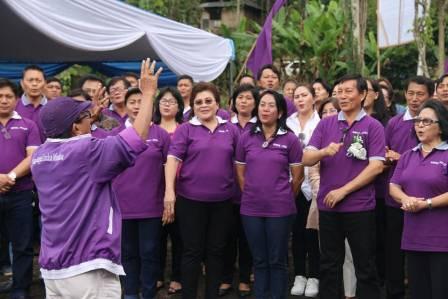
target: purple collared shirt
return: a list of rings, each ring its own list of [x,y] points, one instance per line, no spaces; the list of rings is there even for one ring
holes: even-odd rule
[[[387,125],[385,130],[386,144],[390,149],[400,154],[402,154],[407,151],[415,147],[418,143],[418,139],[415,133],[415,129],[412,121],[412,117],[407,109],[405,113],[399,114],[390,119]],[[387,190],[385,194],[386,204],[388,206],[396,208],[400,208],[400,205],[392,198]],[[393,164],[387,171],[387,177],[386,184],[387,188],[394,171],[397,164]]]
[[[320,165],[320,185],[317,197],[318,208],[323,211],[346,212],[372,211],[375,207],[375,192],[374,183],[372,182],[346,196],[346,197],[333,208],[330,208],[324,205],[323,201],[326,195],[331,191],[340,188],[352,180],[362,172],[367,166],[370,160],[385,160],[385,144],[384,129],[380,122],[369,116],[361,109],[354,123],[349,127],[342,112],[337,115],[325,118],[318,124],[306,149],[313,150],[318,150],[326,147],[332,142],[336,143],[343,142],[343,145],[337,154],[331,157],[326,157],[321,160]],[[348,155],[348,149],[352,143],[355,136],[363,139],[363,147],[366,151],[366,159],[362,160]]]
[[[43,106],[48,102],[47,98],[43,96],[39,105],[35,107],[34,106],[29,100],[25,94],[23,94],[21,98],[17,100],[17,105],[15,109],[21,117],[27,118],[31,120],[36,124],[39,131],[39,135],[42,143],[46,139],[40,119],[40,111]]]
[[[34,147],[38,147],[41,143],[38,129],[35,123],[29,119],[23,118],[15,111],[4,127],[0,122],[0,173],[8,173],[14,169],[19,163],[27,157],[27,149]],[[30,174],[23,177],[18,179],[17,179],[15,184],[9,192],[14,192],[27,190],[31,190],[34,186]]]
[[[230,122],[236,127],[239,132],[239,136],[241,136],[246,132],[250,131],[251,129],[255,124],[257,120],[257,117],[255,117],[251,118],[244,128],[239,124],[237,115],[235,115],[231,118]],[[236,172],[235,173],[235,174],[234,194],[232,198],[232,202],[235,204],[240,204],[241,202],[241,191],[237,181]]]
[[[125,274],[121,265],[120,249],[121,245],[121,215],[118,202],[113,192],[111,180],[133,164],[137,155],[146,150],[146,144],[142,141],[133,128],[122,131],[119,135],[102,139],[93,138],[90,134],[83,135],[67,139],[49,139],[35,151],[32,157],[31,171],[39,194],[42,224],[41,247],[39,262],[41,266],[41,271],[43,279],[59,279],[71,277],[96,269],[105,269],[118,275]]]
[[[145,142],[147,146],[146,150],[138,156],[133,166],[128,168],[113,180],[113,188],[119,201],[121,211],[123,219],[135,219],[161,217],[163,212],[163,200],[165,188],[164,171],[164,164],[165,164],[170,141],[170,137],[166,131],[158,126],[154,124],[150,127],[148,136]],[[129,120],[125,123],[126,127],[131,127]]]
[[[235,126],[218,117],[218,127],[212,132],[200,123],[198,119],[195,117],[189,121],[179,126],[175,132],[169,149],[168,156],[172,156],[182,162],[182,166],[176,182],[176,192],[181,196],[193,200],[205,202],[215,202],[228,200],[232,198],[234,190],[234,153],[238,138],[238,131]]]
[[[265,139],[259,128],[253,135],[250,131],[245,133],[241,136],[236,152],[235,163],[245,165],[244,184],[244,189],[242,193],[241,206],[241,214],[246,216],[269,217],[279,217],[294,214],[296,213],[296,209],[292,187],[289,181],[290,177],[290,166],[300,165],[302,158],[302,148],[298,139],[292,132],[279,130],[276,137],[271,141],[267,147],[263,147]]]
[[[121,126],[124,126],[125,123],[128,118],[127,114],[126,114],[123,116],[122,116],[115,111],[113,105],[112,105],[108,108],[104,108],[102,111],[103,114],[110,117],[115,119],[119,122]]]
[[[221,108],[219,108],[216,114],[218,116],[222,119],[225,120],[230,120],[231,116],[229,112]],[[191,107],[189,107],[189,109],[184,110],[183,117],[183,122],[188,122],[190,118],[191,111]]]
[[[390,182],[393,184],[401,186],[403,192],[409,196],[426,198],[431,198],[448,192],[448,145],[445,141],[425,157],[420,153],[421,144],[406,152],[401,156]],[[448,207],[438,207],[430,210],[426,209],[416,213],[408,212],[404,212],[404,221],[401,248],[405,250],[433,252],[448,252]]]

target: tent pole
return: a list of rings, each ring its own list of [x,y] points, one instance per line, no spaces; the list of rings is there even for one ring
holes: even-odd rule
[[[233,84],[234,76],[234,69],[235,65],[233,61],[230,61],[229,64],[229,100],[233,93],[233,89],[234,83]]]

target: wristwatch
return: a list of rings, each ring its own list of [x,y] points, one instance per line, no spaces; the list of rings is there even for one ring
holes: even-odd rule
[[[12,171],[6,175],[12,180],[15,181],[17,177],[16,173]]]
[[[428,209],[431,210],[432,208],[432,198],[429,198],[425,200],[427,204]]]

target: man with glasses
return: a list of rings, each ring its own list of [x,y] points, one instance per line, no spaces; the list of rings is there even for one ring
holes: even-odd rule
[[[111,117],[119,121],[120,125],[123,127],[127,119],[127,116],[125,102],[125,96],[127,91],[130,86],[130,84],[125,77],[112,77],[107,86],[107,91],[109,95],[112,104],[101,112],[105,115]]]
[[[10,298],[15,299],[26,298],[32,281],[33,250],[32,246],[33,234],[33,183],[30,174],[31,155],[41,143],[38,128],[34,122],[23,117],[14,110],[17,103],[17,89],[13,83],[5,79],[0,79],[0,147],[1,151],[0,158],[0,228],[12,245],[12,258],[13,283]]]
[[[398,114],[389,120],[385,130],[386,140],[386,163],[390,166],[388,170],[389,172],[387,183],[388,186],[396,165],[401,156],[404,152],[413,148],[418,144],[418,140],[415,134],[414,126],[412,120],[416,116],[421,105],[430,98],[434,91],[434,84],[432,80],[422,76],[417,76],[408,80],[405,91],[405,96],[407,104],[407,108],[404,113]],[[385,281],[387,298],[404,298],[405,294],[404,278],[404,254],[401,248],[401,239],[403,227],[403,212],[400,205],[386,191],[386,227],[385,254],[386,258]]]

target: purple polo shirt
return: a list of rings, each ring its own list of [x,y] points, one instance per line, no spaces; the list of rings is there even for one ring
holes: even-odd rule
[[[386,127],[385,131],[386,141],[386,145],[392,150],[400,154],[402,154],[407,151],[415,147],[419,142],[417,137],[415,133],[415,129],[412,121],[412,117],[407,109],[405,113],[399,114],[390,119]],[[385,195],[386,202],[385,200],[386,205],[392,207],[396,208],[400,208],[400,204],[397,203],[390,195],[388,190]],[[390,166],[387,172],[387,178],[386,185],[387,187],[395,170],[396,164]]]
[[[23,118],[16,112],[14,111],[12,116],[7,123],[5,127],[0,123],[0,173],[6,174],[13,170],[19,163],[27,157],[26,149],[34,147],[38,147],[41,143],[38,129],[35,123],[29,119]],[[14,192],[34,189],[33,188],[33,183],[30,174],[17,179],[15,184],[9,192]]]
[[[231,116],[229,112],[223,109],[219,108],[216,114],[218,116],[222,119],[225,120],[230,120]],[[184,110],[183,117],[183,122],[188,122],[190,118],[191,110],[191,106],[190,109],[186,110]]]
[[[250,131],[252,127],[253,127],[257,120],[257,118],[255,117],[251,118],[244,128],[239,124],[238,120],[237,115],[234,115],[230,120],[232,124],[236,127],[239,132],[239,136],[241,136],[246,132]],[[232,202],[235,204],[240,204],[241,202],[241,191],[237,180],[236,171],[235,173],[235,174],[234,194],[232,198]]]
[[[145,142],[147,146],[146,150],[138,156],[133,166],[128,168],[117,177],[113,183],[113,187],[119,202],[123,219],[136,219],[157,217],[161,217],[163,212],[163,200],[165,188],[164,171],[170,140],[168,132],[154,124],[150,126],[148,137]],[[128,119],[125,124],[128,127],[133,126]]]
[[[420,152],[421,144],[406,152],[401,156],[390,182],[397,185],[401,186],[402,190],[409,196],[426,198],[431,198],[448,192],[448,144],[444,142],[424,158]],[[401,248],[405,250],[435,252],[448,252],[448,207],[438,207],[430,210],[426,209],[416,213],[404,212],[404,221]]]
[[[23,117],[31,120],[36,124],[39,131],[39,135],[42,143],[43,142],[44,142],[46,138],[41,123],[39,115],[40,114],[40,110],[48,101],[46,97],[42,96],[42,98],[40,104],[36,107],[31,103],[25,94],[24,93],[20,99],[18,99],[17,105],[15,109],[19,114],[19,115]]]
[[[169,150],[168,155],[182,161],[182,165],[176,183],[176,192],[181,196],[193,200],[205,202],[211,202],[224,201],[232,198],[234,189],[234,153],[238,138],[238,131],[235,126],[218,117],[218,127],[212,132],[200,123],[197,117],[193,117],[190,121],[179,126],[175,132]]]
[[[99,127],[94,124],[92,124],[91,129],[91,135],[96,138],[103,139],[109,136],[115,136],[125,128],[124,126],[117,127],[112,129],[113,130],[105,130]]]
[[[59,279],[72,277],[96,269],[104,269],[118,275],[125,274],[121,265],[120,251],[121,244],[121,215],[118,202],[113,192],[111,180],[133,164],[137,155],[146,149],[146,144],[142,141],[133,128],[122,131],[119,135],[102,139],[92,138],[90,134],[83,135],[67,139],[49,139],[35,151],[32,157],[31,171],[39,194],[42,223],[41,249],[39,261],[41,266],[41,271],[43,279]]]
[[[290,177],[290,166],[300,165],[303,153],[302,148],[298,139],[292,132],[288,131],[279,130],[276,137],[272,140],[266,148],[262,146],[265,141],[264,135],[258,127],[255,133],[247,132],[242,135],[238,144],[235,159],[235,163],[245,165],[244,184],[244,189],[242,193],[241,206],[241,214],[246,216],[269,217],[279,217],[294,214],[296,213],[296,209],[292,187],[289,181]]]
[[[287,115],[288,117],[297,112],[297,110],[294,104],[293,99],[290,98],[286,96],[284,96],[287,106]]]
[[[112,105],[110,105],[110,107],[103,109],[102,112],[105,115],[115,119],[119,122],[121,126],[124,126],[126,119],[127,121],[128,116],[126,115],[123,116],[123,117],[114,110],[114,106]]]
[[[323,211],[346,212],[372,211],[375,207],[375,194],[374,181],[348,195],[332,209],[324,205],[323,200],[328,193],[343,186],[360,174],[367,166],[370,160],[385,160],[385,144],[384,129],[380,122],[369,116],[361,109],[352,125],[349,127],[342,112],[337,115],[322,119],[315,129],[306,149],[313,150],[318,150],[327,147],[331,142],[338,143],[343,140],[344,145],[337,154],[331,157],[325,157],[320,162],[320,185],[317,197],[318,208]],[[347,151],[351,144],[354,136],[360,136],[363,141],[363,146],[366,151],[366,160],[361,160],[347,155]]]

